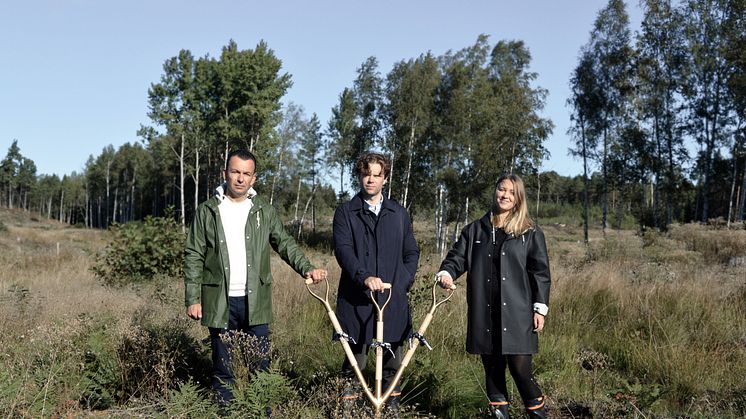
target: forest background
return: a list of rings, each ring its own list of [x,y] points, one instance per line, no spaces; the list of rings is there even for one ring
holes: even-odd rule
[[[743,274],[743,226],[746,191],[746,23],[746,2],[739,0],[644,1],[641,31],[632,33],[623,1],[611,0],[598,14],[586,44],[580,48],[567,103],[572,112],[571,148],[584,173],[573,177],[540,170],[553,122],[540,116],[547,91],[536,85],[529,50],[521,41],[492,41],[481,35],[474,44],[436,57],[430,53],[403,59],[383,75],[374,56],[358,66],[354,82],[340,93],[330,120],[323,122],[296,104],[280,105],[293,80],[266,42],[244,50],[231,40],[217,57],[196,57],[186,49],[164,61],[162,77],[148,87],[149,124],[139,127],[140,141],[115,148],[111,146],[90,157],[83,171],[62,176],[37,174],[35,162],[23,156],[20,141],[14,140],[0,164],[0,202],[2,207],[94,231],[139,221],[146,226],[159,216],[183,231],[198,204],[219,184],[227,150],[245,146],[259,156],[258,189],[282,212],[291,231],[309,248],[329,257],[329,218],[336,204],[356,192],[350,167],[361,151],[375,148],[392,158],[392,175],[385,194],[408,208],[418,226],[418,238],[429,259],[444,255],[460,228],[489,208],[494,181],[501,173],[518,173],[526,181],[532,213],[542,224],[559,228],[555,240],[571,239],[583,244],[580,257],[558,245],[555,256],[569,257],[568,272],[576,272],[619,251],[628,262],[636,251],[625,248],[638,239],[655,264],[678,244],[700,255],[689,260],[726,268],[725,279]],[[691,383],[669,389],[672,380],[647,370],[621,390],[622,404],[649,411],[700,411],[691,406],[704,400],[714,412],[743,413],[744,388],[735,386],[717,397]],[[623,372],[641,373],[628,354],[621,355],[601,346],[568,355],[588,371],[606,370],[612,361]],[[704,344],[703,354],[724,351],[723,367],[744,356],[742,319],[733,335]],[[598,290],[573,289],[578,293],[598,291],[588,299],[622,313],[628,306],[615,307],[614,285],[596,284]],[[718,296],[732,307],[745,297],[742,276]],[[696,222],[737,230],[726,235],[683,229],[676,224]],[[122,406],[133,394],[125,392],[103,404],[90,403],[84,408]],[[592,406],[597,376],[593,373],[590,397],[570,396]],[[29,289],[13,285],[11,294],[24,302]],[[444,402],[438,413],[459,416],[457,407]],[[653,339],[634,325],[629,333]],[[562,375],[547,365],[550,381]],[[606,235],[607,227],[617,229],[616,239]],[[678,316],[678,302],[665,300]],[[713,323],[725,320],[708,313]],[[641,236],[625,236],[631,229]]]
[[[537,218],[562,208],[599,207],[602,217],[591,224],[621,227],[628,216],[638,225],[664,229],[674,221],[743,220],[746,173],[744,137],[744,42],[743,1],[643,2],[644,18],[639,32],[632,34],[624,2],[611,2],[600,11],[570,80],[571,96],[566,99],[572,115],[570,148],[583,168],[582,176],[570,177],[540,170],[554,122],[541,117],[547,91],[533,83],[538,75],[530,71],[531,53],[521,41],[496,41],[480,36],[473,45],[437,57],[429,53],[399,61],[383,75],[374,56],[359,65],[354,83],[342,91],[329,121],[321,121],[296,104],[280,105],[293,80],[265,42],[244,50],[231,40],[218,57],[195,57],[187,49],[164,61],[162,77],[148,88],[149,125],[139,127],[140,141],[106,148],[89,158],[82,172],[60,176],[37,174],[35,162],[23,156],[20,141],[14,140],[0,164],[0,202],[8,208],[21,208],[73,224],[98,228],[151,216],[173,215],[185,226],[199,202],[207,198],[219,183],[227,149],[246,147],[259,156],[259,188],[289,219],[302,224],[355,192],[351,165],[362,150],[377,149],[391,157],[393,170],[386,195],[401,202],[416,217],[432,219],[440,250],[448,239],[447,221],[467,221],[485,208],[493,181],[502,173],[515,172],[526,178]]]

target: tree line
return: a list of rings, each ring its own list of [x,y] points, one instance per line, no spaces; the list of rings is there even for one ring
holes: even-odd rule
[[[398,62],[384,75],[375,57],[369,57],[357,68],[355,80],[340,93],[328,121],[323,122],[297,104],[281,102],[292,83],[292,75],[282,72],[282,63],[264,41],[250,49],[241,49],[231,40],[217,57],[196,57],[187,49],[164,61],[162,76],[147,89],[148,123],[138,129],[139,140],[116,148],[109,146],[87,160],[83,173],[62,176],[37,175],[34,162],[22,156],[15,140],[0,166],[0,197],[4,206],[21,208],[70,223],[99,228],[152,215],[170,215],[185,226],[198,203],[209,197],[219,183],[228,150],[242,146],[258,155],[259,191],[292,220],[299,236],[304,228],[315,229],[317,213],[329,215],[337,200],[347,199],[357,190],[351,166],[363,150],[376,149],[391,157],[392,172],[386,193],[419,218],[432,220],[437,249],[443,251],[451,234],[489,205],[492,183],[501,173],[514,172],[524,176],[539,216],[544,205],[581,205],[588,226],[588,207],[600,207],[604,230],[610,213],[616,222],[631,214],[642,225],[663,229],[672,222],[712,219],[743,220],[746,173],[744,129],[745,60],[744,0],[642,1],[644,17],[640,31],[632,35],[624,1],[612,0],[600,11],[570,79],[571,152],[584,167],[582,176],[567,177],[541,171],[541,162],[550,157],[544,145],[554,129],[551,121],[541,116],[548,91],[536,85],[537,73],[530,71],[531,53],[522,41],[491,41],[482,34],[473,45],[437,56],[429,52]]]
[[[629,20],[623,0],[611,0],[598,14],[588,41],[580,50],[578,61],[570,81],[572,93],[567,103],[572,110],[571,134],[575,140],[572,151],[583,163],[586,185],[591,167],[599,168],[603,187],[600,199],[584,199],[602,206],[602,228],[607,227],[607,210],[623,212],[630,202],[637,202],[639,222],[662,229],[676,220],[697,220],[705,222],[716,217],[732,220],[743,220],[746,194],[746,134],[744,127],[746,96],[746,2],[742,0],[643,0],[640,4],[644,13],[640,31],[633,36],[629,27]],[[619,196],[615,205],[608,205],[611,190]],[[645,207],[640,201],[647,195]]]

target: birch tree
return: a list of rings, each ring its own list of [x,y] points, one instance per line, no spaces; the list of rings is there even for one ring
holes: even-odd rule
[[[637,40],[638,57],[637,72],[641,117],[646,123],[653,146],[654,159],[651,166],[654,188],[652,200],[653,225],[659,229],[665,228],[672,223],[674,202],[681,171],[680,167],[689,159],[684,144],[682,119],[678,117],[680,107],[679,98],[683,90],[685,54],[683,38],[683,16],[672,5],[670,0],[646,0],[642,4],[645,14]],[[665,198],[665,220],[661,219],[659,202],[661,191]]]
[[[339,170],[339,180],[340,184],[339,195],[341,199],[345,194],[345,169],[352,166],[349,163],[357,157],[354,155],[355,149],[353,145],[358,128],[356,117],[358,111],[354,100],[353,93],[350,89],[345,88],[339,97],[339,103],[332,108],[332,115],[328,123],[328,127],[326,133],[327,141],[324,147],[327,165],[334,166]]]
[[[422,190],[427,187],[431,158],[427,150],[432,132],[432,121],[435,114],[436,93],[440,82],[440,74],[437,60],[430,53],[416,59],[398,62],[387,76],[386,83],[386,99],[385,116],[387,125],[391,127],[390,134],[384,147],[390,157],[392,169],[388,184],[389,192],[396,187],[400,188],[399,203],[405,207],[410,207],[410,188],[414,190]],[[396,167],[400,167],[398,173]]]
[[[589,166],[596,156],[596,151],[598,144],[598,133],[593,129],[599,125],[595,121],[599,116],[600,107],[597,103],[601,100],[599,89],[594,72],[594,60],[590,51],[584,48],[581,52],[578,64],[574,70],[570,81],[571,93],[568,103],[572,110],[571,119],[573,124],[569,129],[569,133],[575,140],[573,146],[570,150],[571,155],[581,158],[583,163],[583,197],[582,201],[583,213],[584,244],[588,245],[588,230],[589,226],[588,209],[590,205],[589,196]]]
[[[601,150],[599,155],[603,182],[602,215],[601,226],[605,233],[607,225],[608,201],[608,192],[611,179],[608,172],[610,148],[612,141],[618,141],[622,129],[621,118],[627,110],[628,100],[632,85],[631,80],[631,73],[632,51],[630,44],[629,18],[623,0],[610,0],[598,14],[593,27],[587,49],[593,53],[595,74],[599,88],[598,94],[600,115],[596,121],[598,125],[597,129],[600,134],[600,142]]]
[[[711,187],[713,172],[713,161],[720,147],[727,143],[729,135],[727,130],[732,121],[732,110],[727,95],[727,84],[730,66],[724,56],[725,27],[723,23],[727,20],[732,9],[728,7],[725,0],[688,0],[684,6],[683,12],[687,17],[685,27],[685,35],[687,51],[688,82],[684,94],[688,111],[687,129],[700,146],[700,155],[697,161],[697,166],[699,177],[699,195],[701,199],[700,221],[705,222],[710,218]]]

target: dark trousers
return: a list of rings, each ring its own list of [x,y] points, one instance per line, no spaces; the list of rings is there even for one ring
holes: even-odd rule
[[[402,342],[391,343],[393,354],[384,347],[382,377],[382,391],[385,392],[393,379],[401,363],[402,353]],[[364,344],[349,344],[358,365],[363,372],[367,362],[367,355],[371,345]],[[343,377],[357,381],[357,378],[353,369],[346,357],[342,367]],[[391,395],[397,396],[400,392],[400,387],[398,383]],[[375,390],[374,382],[368,381],[372,390]]]
[[[489,399],[492,402],[507,400],[506,367],[509,369],[523,401],[526,403],[541,396],[542,393],[533,376],[532,365],[532,355],[528,354],[524,355],[514,355],[492,354],[490,355],[481,355],[483,366],[485,371],[486,383],[486,388]]]
[[[249,326],[247,297],[229,297],[230,310],[228,328],[209,328],[211,343],[213,368],[212,387],[217,394],[220,403],[229,403],[234,397],[229,387],[235,383],[235,379],[232,366],[234,356],[241,356],[247,365],[256,370],[267,370],[269,366],[269,346],[270,340],[268,324]],[[246,339],[247,336],[252,338]]]

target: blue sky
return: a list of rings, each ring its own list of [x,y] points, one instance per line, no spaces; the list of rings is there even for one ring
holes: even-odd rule
[[[219,56],[221,47],[233,38],[240,48],[252,48],[263,38],[281,59],[294,84],[284,99],[303,106],[307,114],[317,113],[325,127],[340,92],[353,82],[355,71],[368,56],[376,56],[384,76],[396,61],[412,58],[429,51],[436,55],[473,45],[480,33],[489,34],[491,45],[500,40],[522,39],[532,54],[531,70],[538,73],[536,85],[550,90],[543,116],[552,119],[556,127],[547,145],[552,157],[541,168],[567,175],[580,174],[580,164],[567,156],[569,115],[565,102],[569,92],[568,81],[580,47],[586,43],[596,14],[607,2],[598,0],[454,1],[434,0],[380,1],[281,1],[215,0],[211,2],[138,0],[117,1],[84,0],[8,1],[0,3],[0,155],[4,156],[13,139],[17,139],[23,155],[35,161],[39,173],[63,175],[82,170],[89,155],[99,155],[104,146],[139,141],[135,133],[141,124],[147,124],[147,91],[150,84],[159,80],[164,60],[187,48],[196,56]],[[636,2],[628,2],[632,30],[638,29],[641,15]]]

